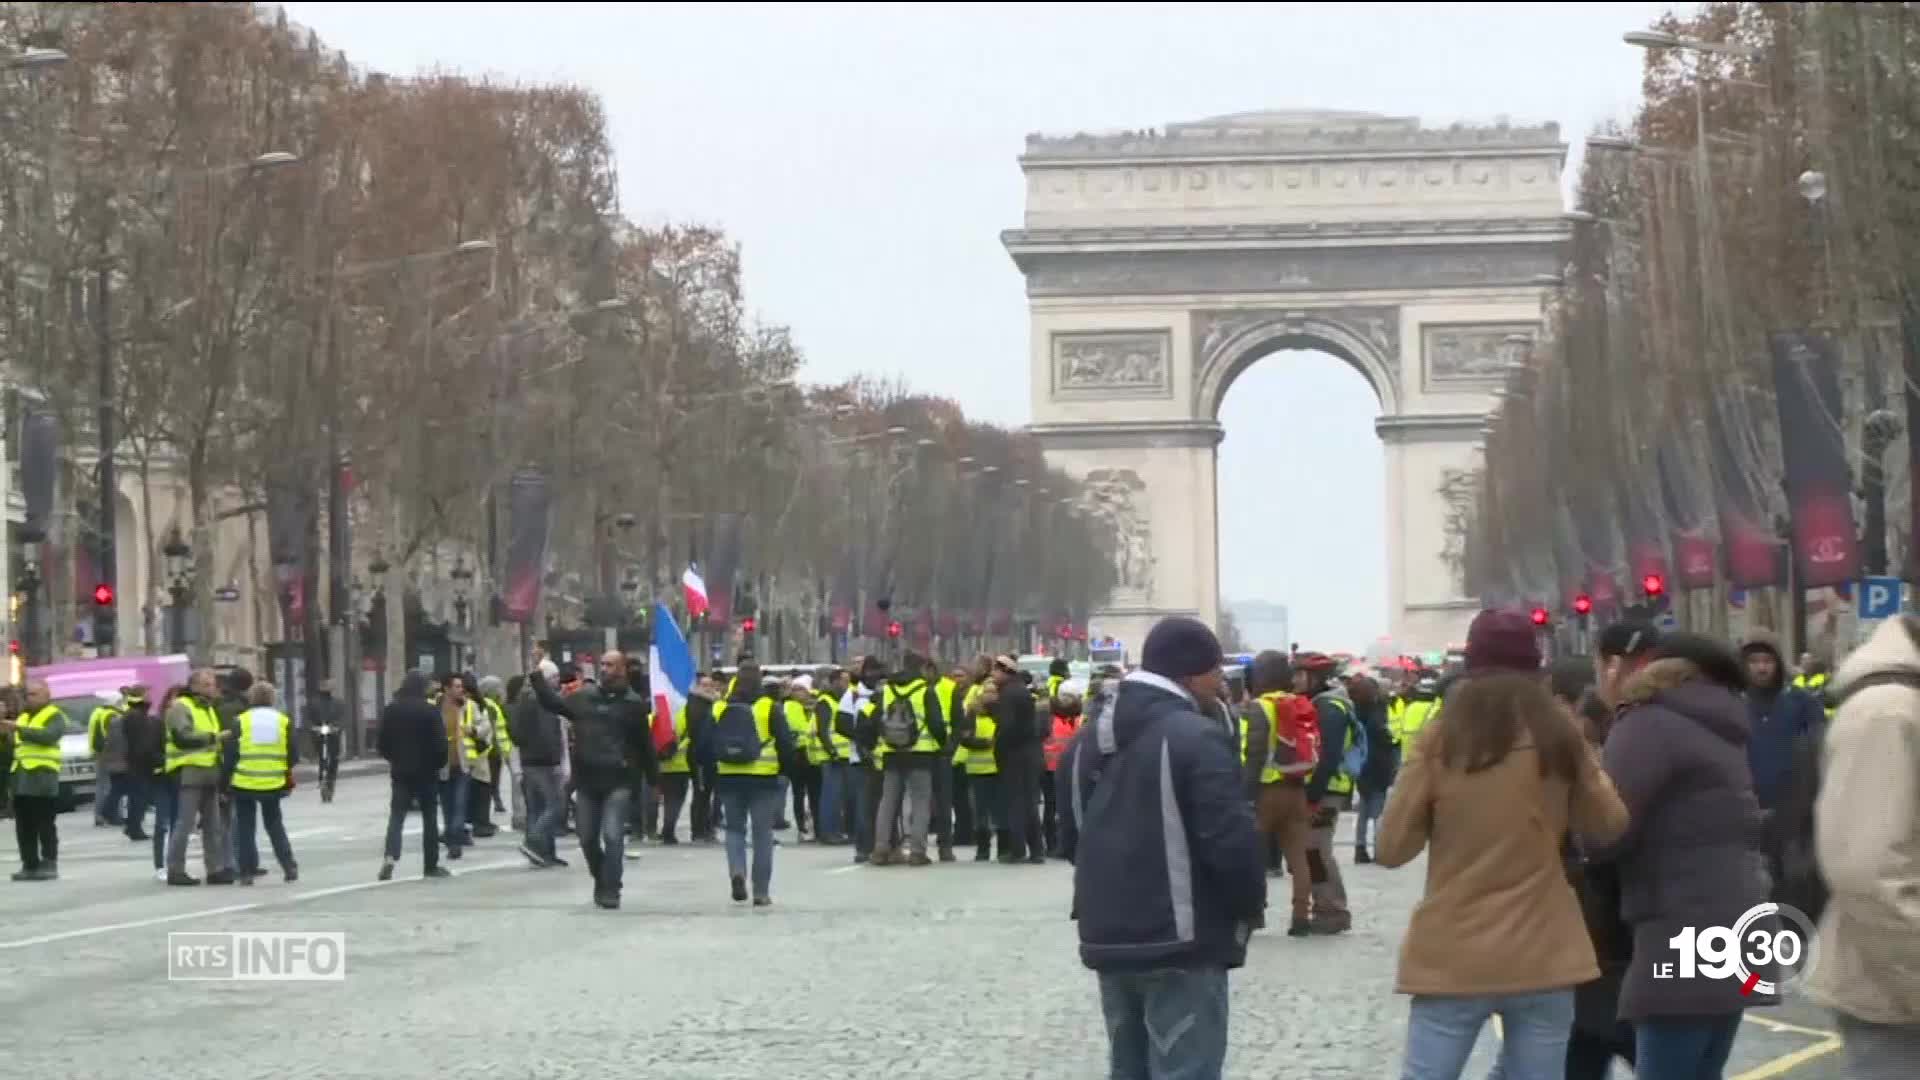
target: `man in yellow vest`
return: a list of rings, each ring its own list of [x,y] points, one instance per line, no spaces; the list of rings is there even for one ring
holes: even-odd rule
[[[1002,861],[1011,860],[1007,822],[1007,804],[1000,786],[999,766],[995,757],[996,724],[991,709],[976,708],[960,717],[956,741],[966,752],[963,764],[974,803],[975,819],[972,826],[976,862],[991,861],[996,836]]]
[[[708,738],[716,765],[716,785],[723,807],[727,863],[732,898],[736,903],[748,901],[750,879],[752,904],[761,908],[771,904],[770,888],[774,857],[773,820],[781,801],[778,779],[783,763],[792,759],[797,748],[787,721],[788,713],[779,697],[761,694],[761,670],[751,661],[741,662],[734,692],[724,704],[716,704],[715,722]],[[751,830],[751,862],[747,850]]]
[[[1310,872],[1313,901],[1312,931],[1317,934],[1339,934],[1351,929],[1351,914],[1334,847],[1334,834],[1340,811],[1347,809],[1354,789],[1354,779],[1345,772],[1344,760],[1356,737],[1365,738],[1354,722],[1354,708],[1335,677],[1338,664],[1324,653],[1308,652],[1294,658],[1294,690],[1311,698],[1319,721],[1321,744],[1318,764],[1308,781],[1306,795],[1313,812],[1308,839],[1307,864]]]
[[[524,830],[525,820],[524,794],[521,787],[520,770],[505,711],[505,681],[497,676],[486,676],[479,679],[480,706],[485,709],[491,722],[493,738],[493,751],[489,756],[489,764],[494,780],[492,791],[493,810],[498,813],[509,813],[504,796],[511,793],[510,829]]]
[[[298,761],[291,719],[276,707],[276,689],[270,682],[256,680],[247,691],[248,709],[238,716],[237,752],[232,783],[235,818],[235,841],[240,885],[252,885],[255,878],[264,874],[260,864],[255,824],[257,818],[263,821],[273,851],[287,883],[298,881],[298,871],[282,816],[281,800],[289,793],[292,768]]]
[[[965,666],[956,666],[935,680],[936,694],[940,697],[943,716],[949,717],[951,752],[944,767],[936,767],[936,778],[944,775],[949,780],[945,791],[936,790],[936,814],[950,822],[948,832],[942,840],[942,851],[950,854],[955,848],[973,845],[981,838],[975,836],[976,821],[975,796],[967,764],[972,752],[960,742],[956,728],[964,718],[968,700],[973,688],[973,676]]]
[[[823,782],[815,745],[815,726],[812,708],[816,700],[812,676],[801,673],[787,681],[781,705],[795,744],[794,756],[786,764],[791,795],[793,818],[797,838],[802,841],[818,835],[821,791]]]
[[[222,780],[222,753],[231,743],[236,729],[223,727],[218,714],[217,682],[213,671],[202,668],[191,673],[186,693],[176,698],[166,714],[167,743],[165,768],[178,786],[178,802],[167,850],[167,884],[188,887],[202,883],[185,872],[188,842],[198,825],[208,885],[234,884],[238,876],[230,870],[230,834],[219,808],[219,791]]]
[[[817,841],[829,845],[845,845],[851,842],[851,827],[857,804],[857,787],[851,774],[851,739],[839,731],[838,717],[841,700],[847,689],[847,673],[830,666],[822,666],[814,672],[810,714],[813,726],[811,747],[818,760],[821,779]]]
[[[855,657],[852,668],[855,680],[843,697],[835,728],[847,737],[851,748],[849,778],[858,791],[851,799],[858,803],[853,822],[855,863],[869,863],[874,852],[875,829],[884,783],[878,744],[877,712],[882,695],[884,669],[877,657]]]
[[[39,679],[28,683],[26,707],[19,717],[0,721],[0,734],[12,734],[15,744],[10,779],[16,835],[22,862],[21,869],[12,875],[13,881],[45,881],[58,879],[58,840],[56,822],[60,798],[61,740],[70,723],[62,710],[52,703],[47,683]]]
[[[1291,885],[1291,917],[1288,936],[1303,937],[1311,932],[1312,899],[1309,848],[1311,813],[1306,796],[1306,781],[1318,764],[1311,746],[1302,750],[1298,711],[1303,705],[1290,690],[1294,683],[1292,665],[1286,653],[1268,649],[1255,656],[1248,670],[1248,689],[1253,698],[1255,720],[1248,728],[1242,764],[1254,787],[1257,823],[1267,842],[1265,854],[1270,876],[1284,854]]]
[[[122,710],[123,695],[116,693],[93,708],[88,720],[89,746],[95,765],[94,820],[95,827],[121,826],[125,824],[121,803],[124,781],[117,787],[112,781],[113,771],[107,767],[106,755],[107,739],[110,723]]]
[[[946,718],[941,714],[939,697],[926,679],[927,659],[911,650],[904,657],[899,671],[884,684],[875,718],[883,775],[881,801],[876,816],[873,865],[889,865],[899,861],[896,830],[904,799],[908,813],[906,842],[908,866],[928,866],[934,861],[926,854],[934,809],[933,769],[937,763],[945,768],[950,753]]]

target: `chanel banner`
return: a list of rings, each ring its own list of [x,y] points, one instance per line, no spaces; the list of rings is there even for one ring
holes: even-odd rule
[[[509,536],[502,612],[507,621],[526,623],[534,618],[541,599],[550,524],[550,492],[545,475],[533,470],[514,475],[509,485]]]
[[[1655,459],[1661,502],[1669,527],[1672,552],[1672,582],[1675,589],[1711,588],[1715,583],[1715,548],[1708,529],[1711,506],[1709,495],[1698,481],[1700,474],[1693,466],[1690,448],[1684,445],[1682,430],[1677,424],[1670,424],[1660,442]]]
[[[1801,588],[1831,587],[1854,581],[1860,574],[1860,554],[1851,501],[1851,480],[1842,428],[1843,407],[1833,343],[1822,334],[1799,332],[1773,334],[1771,353],[1787,492],[1791,512],[1795,577]]]
[[[23,542],[39,542],[47,539],[53,501],[59,437],[57,421],[51,412],[36,409],[27,413],[22,422],[20,455],[22,492],[26,519],[20,531]]]
[[[1727,576],[1733,586],[1755,588],[1784,584],[1777,552],[1779,546],[1771,528],[1762,520],[1749,480],[1734,449],[1733,436],[1724,407],[1726,399],[1716,398],[1716,406],[1708,411],[1708,436],[1714,464],[1716,505]]]

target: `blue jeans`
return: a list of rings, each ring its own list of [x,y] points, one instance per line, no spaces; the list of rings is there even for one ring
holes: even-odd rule
[[[550,859],[556,855],[555,836],[565,816],[565,805],[558,766],[523,766],[522,780],[525,797],[525,845],[537,854]]]
[[[451,852],[457,852],[460,847],[470,843],[467,820],[468,775],[464,772],[454,772],[446,779],[439,781],[440,807],[442,811],[444,824],[441,838]]]
[[[816,837],[833,837],[846,835],[845,816],[841,803],[848,767],[844,762],[827,762],[822,765],[822,780],[820,794],[820,804],[817,810]]]
[[[1741,1021],[1741,1013],[1720,1016],[1652,1018],[1635,1022],[1636,1052],[1635,1080],[1722,1080]]]
[[[1377,792],[1363,792],[1356,795],[1355,845],[1357,850],[1366,850],[1369,846],[1369,841],[1373,828],[1383,815],[1388,798],[1388,792],[1384,790]]]
[[[1499,1015],[1504,1029],[1496,1072],[1506,1080],[1560,1080],[1565,1076],[1567,1047],[1576,1010],[1573,989],[1520,994],[1464,997],[1416,995],[1412,998],[1402,1080],[1455,1080],[1460,1076],[1489,1017]]]
[[[1098,973],[1099,990],[1110,1043],[1110,1080],[1221,1080],[1227,1047],[1229,1004],[1227,972],[1223,967]]]
[[[154,869],[164,869],[167,839],[173,827],[178,807],[178,787],[174,776],[156,776],[151,782],[150,787],[155,819],[151,834]]]
[[[773,824],[784,802],[779,784],[752,777],[720,777],[718,788],[725,815],[725,846],[729,875],[735,877],[748,876],[748,830],[750,825],[752,838],[751,884],[754,898],[769,897],[773,863]]]
[[[618,896],[622,885],[626,831],[633,793],[631,787],[619,786],[606,791],[593,791],[584,786],[576,786],[575,795],[576,827],[582,852],[598,889]]]
[[[283,871],[295,870],[295,862],[281,813],[281,794],[251,795],[235,792],[237,862],[240,872],[250,872],[260,867],[255,824],[256,814],[262,819],[274,854]]]

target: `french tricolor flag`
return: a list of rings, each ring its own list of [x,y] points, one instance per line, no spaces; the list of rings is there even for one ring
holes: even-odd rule
[[[649,650],[650,690],[653,703],[652,732],[656,748],[665,756],[670,754],[674,737],[674,717],[685,704],[695,679],[695,667],[693,657],[672,613],[665,604],[656,604],[650,629],[652,642]]]
[[[685,603],[690,618],[699,618],[708,611],[709,603],[706,585],[695,564],[690,564],[683,575],[682,582],[685,595]]]

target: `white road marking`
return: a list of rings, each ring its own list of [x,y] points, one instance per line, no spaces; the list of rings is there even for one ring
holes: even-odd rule
[[[111,924],[83,927],[51,934],[0,942],[0,951],[14,950],[127,930],[132,930],[272,907],[285,906],[305,901],[423,880],[418,874],[384,881],[365,881],[300,892],[289,896]],[[454,869],[454,877],[525,866],[525,860],[519,858]]]
[[[826,871],[830,874],[842,874],[857,871],[865,868],[867,864],[855,863]]]

